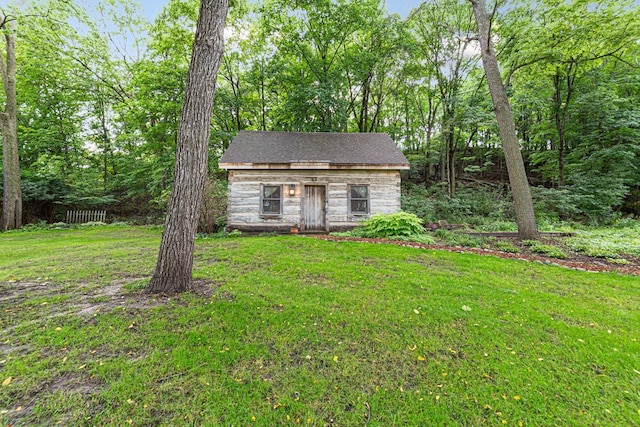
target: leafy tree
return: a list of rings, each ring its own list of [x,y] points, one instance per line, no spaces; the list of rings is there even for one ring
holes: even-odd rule
[[[240,5],[231,9],[225,34],[227,49],[220,65],[209,142],[209,171],[216,171],[216,161],[239,129],[310,131],[388,132],[405,150],[412,163],[411,178],[431,185],[439,174],[450,194],[468,191],[458,180],[506,180],[505,161],[484,76],[479,69],[475,19],[469,4],[461,0],[428,0],[403,21],[396,15],[389,15],[379,0],[341,0],[303,1],[265,0]],[[16,46],[17,134],[25,219],[40,215],[51,219],[55,208],[103,205],[123,214],[158,212],[166,206],[172,184],[179,125],[199,3],[194,0],[170,0],[152,26],[147,25],[132,0],[101,0],[91,14],[67,0],[33,1],[21,14]],[[494,10],[491,30],[514,117],[515,129],[531,181],[548,186],[564,183],[563,190],[539,189],[535,193],[567,205],[556,216],[596,221],[615,219],[622,212],[637,212],[640,189],[639,124],[640,69],[637,65],[638,6],[629,0],[596,3],[577,0],[515,0],[490,2]],[[443,203],[458,207],[457,198],[443,196]]]
[[[185,95],[178,134],[178,142],[173,190],[169,204],[156,268],[149,286],[149,292],[171,294],[186,291],[191,287],[194,245],[207,171],[207,159],[211,117],[216,84],[216,78],[223,52],[225,23],[228,5],[226,0],[201,0],[200,8],[190,66],[186,84]]]
[[[4,94],[4,105],[0,106],[0,130],[2,134],[3,150],[3,208],[0,220],[0,229],[4,230],[20,228],[22,224],[22,197],[20,183],[20,174],[17,133],[17,106],[16,83],[16,44],[17,18],[6,14],[4,11],[0,10],[0,32],[4,33],[5,45],[4,54],[0,51],[0,75],[2,79]]]
[[[458,148],[458,142],[456,138],[456,128],[460,127],[459,105],[461,101],[464,82],[477,63],[477,57],[473,51],[473,37],[474,25],[472,13],[464,2],[457,0],[434,0],[422,4],[410,17],[415,36],[423,58],[428,64],[437,83],[442,114],[441,122],[442,150],[442,163],[441,170],[443,181],[447,178],[449,196],[455,195],[456,179],[456,156]]]
[[[531,194],[517,136],[506,90],[503,83],[491,37],[491,23],[492,17],[486,13],[486,5],[484,0],[470,0],[478,28],[478,36],[484,69],[492,99],[505,156],[514,202],[515,213],[518,226],[518,234],[521,239],[534,240],[538,235]]]
[[[554,135],[548,133],[546,139],[551,139],[557,168],[555,179],[561,188],[566,182],[565,164],[567,151],[572,149],[567,138],[571,107],[576,98],[580,82],[591,70],[599,67],[607,61],[624,61],[628,51],[634,48],[639,32],[637,3],[627,0],[612,2],[587,2],[579,0],[531,0],[508,14],[512,20],[502,34],[507,41],[504,55],[509,77],[515,73],[524,73],[527,80],[546,83],[538,93],[548,98],[548,113]]]
[[[382,120],[381,114],[388,86],[387,78],[395,53],[395,40],[399,32],[399,24],[396,18],[385,15],[378,0],[370,0],[355,2],[350,0],[305,2],[293,3],[280,0],[266,0],[260,10],[266,48],[278,53],[269,56],[269,69],[278,73],[278,80],[270,87],[276,101],[272,113],[274,120],[273,129],[295,131],[341,131],[355,130],[368,133],[378,128]]]

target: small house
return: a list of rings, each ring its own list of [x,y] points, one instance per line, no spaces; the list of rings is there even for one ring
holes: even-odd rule
[[[321,232],[347,230],[356,226],[363,220],[376,213],[392,213],[400,210],[400,171],[409,169],[409,162],[388,135],[380,133],[305,133],[240,131],[219,161],[219,167],[229,171],[227,229],[244,231],[281,232],[298,229],[302,232]]]

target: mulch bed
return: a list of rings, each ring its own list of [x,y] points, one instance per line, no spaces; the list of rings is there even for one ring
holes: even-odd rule
[[[476,248],[453,246],[449,246],[442,244],[425,244],[410,242],[396,241],[388,239],[357,238],[355,237],[342,237],[327,235],[309,235],[309,237],[330,241],[346,241],[363,242],[379,244],[387,244],[424,249],[442,250],[459,253],[469,253],[494,256],[505,259],[512,259],[530,262],[537,262],[550,265],[555,265],[582,271],[597,272],[617,272],[623,274],[635,275],[640,276],[640,259],[634,258],[627,258],[630,264],[622,265],[613,263],[603,259],[590,257],[572,252],[567,254],[569,259],[564,260],[546,257],[526,252],[527,247],[517,244],[517,238],[509,241],[520,248],[521,253],[510,253],[492,249]]]

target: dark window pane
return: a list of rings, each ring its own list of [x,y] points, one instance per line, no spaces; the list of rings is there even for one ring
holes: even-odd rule
[[[263,197],[266,198],[280,198],[280,186],[264,186],[263,189]]]
[[[358,185],[354,186],[350,186],[350,213],[367,214],[368,212],[368,200],[369,196],[368,191],[368,186],[364,185]]]
[[[367,209],[368,204],[366,200],[351,200],[351,212],[356,213],[367,213],[368,211],[368,207]]]
[[[279,200],[263,200],[263,213],[266,214],[279,214],[280,212],[280,204]]]
[[[262,214],[271,215],[277,215],[281,214],[281,186],[263,186],[262,193]]]
[[[352,186],[351,189],[351,197],[352,199],[363,198],[367,199],[367,193],[368,187],[364,186]]]

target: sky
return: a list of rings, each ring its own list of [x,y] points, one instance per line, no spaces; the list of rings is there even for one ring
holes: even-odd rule
[[[406,18],[410,11],[421,3],[423,0],[386,0],[387,10],[392,13],[398,13],[402,18]],[[151,21],[153,21],[157,15],[168,2],[168,0],[138,0],[146,17]],[[1,3],[4,0],[0,0]]]

